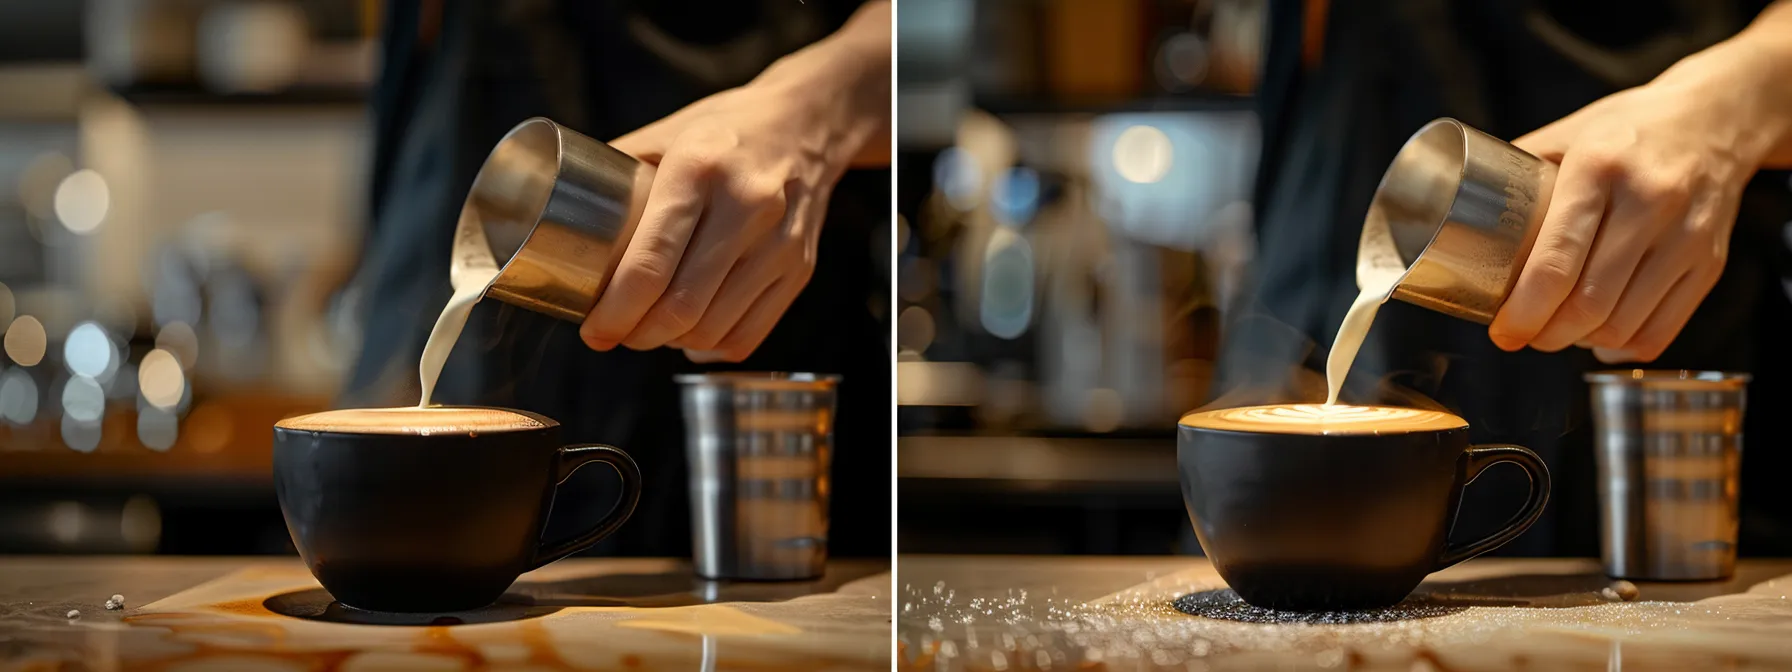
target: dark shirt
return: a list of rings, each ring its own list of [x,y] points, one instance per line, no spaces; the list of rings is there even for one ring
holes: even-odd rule
[[[373,219],[357,283],[366,296],[366,338],[343,404],[361,406],[416,403],[418,354],[447,296],[451,231],[471,180],[494,143],[515,124],[534,115],[547,116],[597,139],[615,138],[719,90],[744,84],[772,61],[838,29],[859,2],[714,0],[671,3],[578,0],[428,1],[390,2],[384,28],[383,69],[374,104]],[[631,522],[595,550],[600,553],[674,556],[689,553],[690,537],[682,423],[673,375],[688,371],[728,369],[824,372],[842,375],[834,452],[830,550],[839,555],[888,555],[890,359],[886,333],[874,300],[888,295],[887,264],[867,263],[888,256],[876,233],[890,222],[888,171],[850,172],[833,193],[813,279],[755,355],[739,366],[692,366],[678,350],[592,352],[579,341],[576,326],[488,300],[479,305],[448,362],[435,394],[442,403],[494,405],[536,411],[562,422],[568,441],[612,443],[632,453],[644,473],[645,493]],[[614,501],[614,475],[587,469],[564,486],[547,535],[558,538],[596,518]]]
[[[1386,166],[1410,134],[1432,119],[1449,115],[1506,140],[1516,138],[1616,91],[1645,83],[1675,61],[1737,33],[1768,3],[1764,0],[1709,2],[1705,0],[1347,0],[1330,2],[1321,58],[1311,68],[1301,64],[1302,14],[1307,1],[1273,0],[1269,14],[1271,42],[1259,91],[1265,143],[1256,196],[1259,262],[1246,302],[1248,315],[1229,324],[1221,387],[1242,385],[1272,361],[1299,361],[1321,371],[1327,347],[1355,294],[1354,263],[1363,214]],[[1520,554],[1596,555],[1599,551],[1595,476],[1585,371],[1605,368],[1586,351],[1502,353],[1489,342],[1484,327],[1396,301],[1382,308],[1353,370],[1352,380],[1381,381],[1438,401],[1470,420],[1474,441],[1518,443],[1542,453],[1553,471],[1556,490],[1543,520],[1505,550]],[[1775,416],[1788,396],[1789,363],[1782,340],[1792,314],[1785,224],[1792,219],[1792,198],[1785,173],[1762,173],[1745,196],[1723,278],[1670,349],[1650,367],[1753,371],[1743,464],[1741,551],[1763,556],[1792,553],[1792,498],[1778,491],[1777,477],[1792,468],[1792,457],[1778,449],[1790,432]],[[1493,470],[1467,490],[1457,536],[1490,530],[1516,510],[1525,487],[1522,473]]]

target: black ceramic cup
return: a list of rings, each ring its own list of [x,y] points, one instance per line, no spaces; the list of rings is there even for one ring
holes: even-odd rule
[[[318,431],[278,425],[274,429],[273,468],[276,492],[288,529],[301,557],[324,588],[341,603],[359,609],[395,612],[444,612],[474,609],[493,604],[521,574],[590,547],[619,528],[631,516],[641,493],[641,477],[635,462],[620,449],[601,445],[562,446],[560,426],[551,419],[520,411],[509,411],[539,422],[539,426],[499,431],[449,431],[425,435],[362,431]],[[592,463],[608,464],[621,476],[622,496],[607,515],[577,536],[560,540],[541,539],[557,486],[579,468]]]
[[[1545,463],[1530,449],[1507,445],[1470,446],[1467,428],[1355,434],[1275,433],[1189,426],[1187,417],[1179,427],[1178,462],[1182,495],[1201,545],[1221,576],[1246,602],[1259,607],[1303,611],[1355,610],[1390,606],[1403,600],[1428,574],[1492,550],[1517,537],[1538,519],[1547,501],[1551,483]],[[1527,501],[1505,525],[1479,540],[1451,540],[1450,532],[1464,487],[1488,467],[1502,462],[1517,465],[1531,477]]]

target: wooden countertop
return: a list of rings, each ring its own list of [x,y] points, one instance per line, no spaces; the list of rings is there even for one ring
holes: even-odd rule
[[[1477,559],[1432,575],[1415,595],[1431,608],[1422,614],[1381,619],[1335,615],[1290,619],[1269,619],[1229,597],[1242,611],[1202,610],[1228,591],[1205,557],[1048,557],[903,555],[897,560],[898,668],[918,670],[1147,669],[1345,669],[1435,670],[1572,669],[1792,669],[1792,559],[1744,559],[1728,581],[1692,583],[1619,582],[1606,578],[1592,559]]]
[[[723,583],[695,579],[686,562],[664,559],[568,559],[523,576],[499,604],[480,611],[415,619],[352,613],[333,606],[297,558],[0,557],[0,669],[182,669],[189,664],[222,666],[215,669],[490,669],[771,669],[888,670],[890,666],[890,580],[887,561],[834,560],[823,580],[799,583]],[[109,612],[102,605],[113,593],[125,595],[127,609]]]

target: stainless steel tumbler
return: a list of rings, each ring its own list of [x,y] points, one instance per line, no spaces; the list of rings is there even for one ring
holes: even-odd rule
[[[1490,324],[1520,275],[1548,206],[1557,170],[1557,166],[1455,120],[1444,118],[1428,123],[1410,138],[1385,172],[1366,214],[1359,253],[1381,265],[1404,269],[1404,274],[1392,297],[1470,321]]]
[[[1607,574],[1619,578],[1654,580],[1706,580],[1730,577],[1734,568],[1738,527],[1739,476],[1748,375],[1716,372],[1623,370],[1586,374],[1591,385],[1602,530],[1602,556]]]
[[[715,373],[678,376],[684,409],[692,517],[694,565],[697,575],[712,579],[793,580],[819,578],[825,571],[829,516],[830,462],[838,377],[800,373]]]
[[[639,220],[655,173],[654,167],[545,118],[532,118],[516,126],[499,141],[476,176],[460,216],[479,222],[495,261],[503,269],[484,294],[488,297],[568,321],[581,322],[595,304],[617,266]]]

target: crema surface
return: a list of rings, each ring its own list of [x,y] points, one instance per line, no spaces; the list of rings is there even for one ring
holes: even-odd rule
[[[539,429],[550,425],[551,421],[539,416],[504,409],[475,407],[398,407],[394,408],[351,409],[326,411],[285,419],[275,425],[281,428],[310,431],[404,435],[471,434]]]
[[[1468,423],[1458,416],[1442,411],[1395,407],[1307,404],[1292,404],[1244,407],[1196,412],[1184,416],[1179,423],[1184,426],[1234,431],[1297,434],[1373,434],[1447,430],[1467,427]]]

